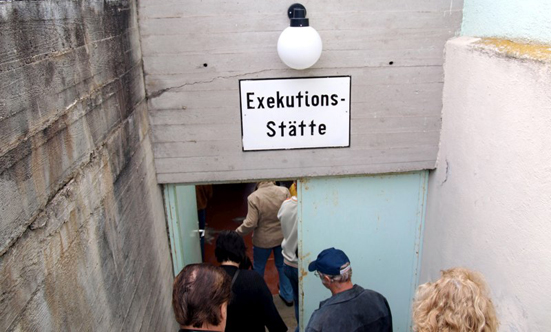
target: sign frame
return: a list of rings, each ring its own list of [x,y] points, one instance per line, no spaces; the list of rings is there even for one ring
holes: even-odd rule
[[[275,151],[314,149],[350,148],[351,144],[351,101],[352,79],[351,75],[337,75],[333,76],[319,76],[297,77],[269,78],[239,79],[239,93],[241,132],[241,144],[243,152]],[[281,147],[269,148],[249,149],[245,149],[244,137],[245,139],[243,100],[242,82],[261,81],[273,81],[296,80],[326,79],[331,79],[334,78],[347,78],[349,84],[347,93],[348,103],[348,117],[346,120],[348,123],[348,132],[347,143],[346,145],[330,146],[319,146],[297,147]]]

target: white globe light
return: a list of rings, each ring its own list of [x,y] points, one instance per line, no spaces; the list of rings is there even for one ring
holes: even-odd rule
[[[299,70],[308,68],[315,64],[321,56],[322,48],[322,41],[317,31],[313,28],[309,26],[301,27],[287,27],[281,34],[278,40],[277,49],[280,58],[288,67]]]

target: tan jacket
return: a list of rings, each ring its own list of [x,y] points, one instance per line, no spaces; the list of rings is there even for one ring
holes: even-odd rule
[[[246,235],[254,230],[252,242],[254,246],[262,248],[272,248],[281,245],[283,238],[280,222],[276,216],[283,201],[290,197],[288,188],[276,186],[273,182],[260,182],[257,190],[248,196],[248,211],[247,216],[241,225],[235,231],[242,236]]]

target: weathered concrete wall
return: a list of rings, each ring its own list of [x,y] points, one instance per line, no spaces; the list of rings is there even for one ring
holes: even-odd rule
[[[548,45],[534,45],[518,44],[502,40],[488,40],[462,37],[448,42],[446,50],[443,120],[441,143],[437,169],[430,178],[429,184],[422,264],[421,282],[437,279],[440,270],[456,266],[465,266],[482,272],[488,281],[501,323],[500,331],[548,331],[551,324],[549,305],[551,270],[551,224],[548,219],[551,214],[551,136],[551,52]]]
[[[172,271],[166,233],[161,194],[156,182],[145,97],[135,1],[84,1],[34,1],[0,2],[0,330],[76,330],[116,331],[121,330],[176,330],[170,303]]]
[[[360,174],[417,170],[435,167],[441,123],[441,108],[443,48],[446,40],[455,35],[461,23],[463,1],[436,0],[388,1],[369,0],[341,1],[327,0],[303,1],[312,27],[318,30],[323,41],[323,50],[320,60],[311,69],[300,71],[289,69],[279,59],[276,49],[278,37],[289,24],[287,9],[294,2],[190,0],[140,0],[140,24],[148,100],[158,181],[162,183],[245,180],[265,178]],[[239,79],[322,76],[351,75],[351,148],[242,152]]]

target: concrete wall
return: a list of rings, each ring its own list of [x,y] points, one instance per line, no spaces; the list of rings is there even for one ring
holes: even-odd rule
[[[551,125],[551,52],[548,45],[526,45],[500,40],[461,37],[448,42],[446,48],[443,123],[437,170],[430,176],[422,265],[421,282],[437,278],[440,270],[455,266],[465,266],[482,272],[489,283],[501,324],[501,331],[547,331],[551,325],[549,306],[551,271],[551,224],[548,219],[551,214],[551,138],[549,129]]]
[[[161,193],[156,183],[144,86],[135,1],[32,1],[0,2],[0,290],[0,331],[21,330],[60,331],[177,330],[171,307],[172,271],[166,233]]]
[[[544,43],[551,43],[551,20],[549,20],[549,13],[551,13],[551,0],[546,0],[464,0],[464,12],[461,34],[465,36],[488,37],[495,37],[503,39],[518,39],[535,42]]]
[[[158,181],[162,183],[227,181],[310,176],[358,174],[405,171],[434,168],[438,149],[441,106],[443,49],[445,41],[457,33],[461,21],[463,1],[434,0],[390,1],[365,0],[345,1],[324,0],[304,1],[312,27],[318,30],[324,43],[321,58],[310,70],[298,71],[287,68],[278,57],[276,49],[278,37],[289,24],[287,9],[293,2],[186,0],[140,0],[140,24],[148,100]],[[325,76],[351,75],[351,148],[248,152],[242,152],[239,79]]]

